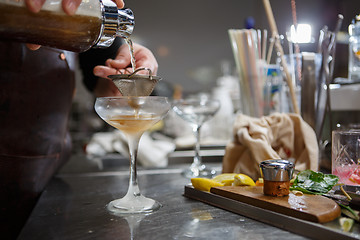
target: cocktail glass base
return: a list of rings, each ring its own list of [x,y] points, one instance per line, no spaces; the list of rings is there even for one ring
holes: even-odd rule
[[[163,206],[158,202],[150,198],[144,197],[142,194],[138,196],[129,197],[125,196],[124,198],[114,200],[110,202],[107,206],[108,211],[113,214],[116,215],[132,214],[141,213],[151,213],[161,208]]]

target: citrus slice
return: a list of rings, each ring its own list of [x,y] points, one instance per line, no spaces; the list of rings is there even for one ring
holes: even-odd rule
[[[226,173],[218,175],[211,179],[213,180],[220,183],[224,184],[224,186],[231,186],[234,181],[234,177],[238,174],[236,173]]]
[[[340,225],[342,230],[346,232],[349,232],[353,226],[354,222],[354,220],[350,218],[343,217],[342,216],[339,220]]]
[[[247,175],[243,174],[238,174],[234,177],[234,181],[233,185],[236,186],[255,186],[255,182]]]
[[[360,184],[360,176],[354,173],[349,177],[349,180],[357,184]]]
[[[232,185],[234,181],[234,179],[230,180],[229,178],[228,180],[224,180],[220,182],[225,186],[232,186]]]
[[[203,191],[207,191],[209,192],[212,187],[215,187],[224,186],[224,184],[218,182],[211,179],[205,178],[192,178],[191,181],[192,184],[195,189]]]

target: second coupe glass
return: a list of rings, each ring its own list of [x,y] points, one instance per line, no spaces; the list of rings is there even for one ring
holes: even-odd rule
[[[217,100],[205,98],[192,98],[190,99],[185,99],[179,100],[174,102],[173,106],[173,110],[183,119],[190,124],[195,135],[196,139],[195,151],[195,155],[192,163],[189,169],[185,170],[183,174],[186,178],[201,177],[206,177],[210,178],[216,174],[216,170],[208,169],[202,162],[200,154],[200,131],[203,124],[205,122],[212,118],[220,108],[220,102]]]

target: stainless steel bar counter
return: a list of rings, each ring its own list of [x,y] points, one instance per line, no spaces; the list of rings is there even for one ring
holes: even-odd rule
[[[121,197],[126,193],[128,184],[128,170],[124,163],[123,167],[117,171],[89,171],[84,167],[80,170],[69,173],[60,172],[49,184],[39,200],[27,223],[23,229],[18,239],[36,240],[49,239],[132,239],[224,239],[306,239],[300,236],[260,222],[187,198],[183,196],[184,186],[190,183],[189,179],[184,178],[181,174],[182,169],[189,166],[188,164],[172,165],[165,169],[139,169],[138,174],[140,187],[144,195],[158,200],[162,205],[161,209],[149,215],[131,215],[120,217],[109,214],[106,209],[106,204],[113,199]],[[220,163],[211,163],[211,165],[220,169]],[[85,161],[76,157],[71,161]]]

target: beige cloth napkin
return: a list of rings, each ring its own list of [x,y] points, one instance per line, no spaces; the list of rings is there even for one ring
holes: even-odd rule
[[[234,137],[233,141],[227,144],[224,158],[223,159],[223,173],[244,173],[255,179],[260,177],[259,163],[265,160],[272,159],[295,159],[295,169],[300,170],[310,169],[316,171],[318,170],[318,154],[319,150],[316,135],[313,129],[297,114],[290,114],[277,113],[259,118],[255,118],[240,114],[237,117],[234,123]]]

